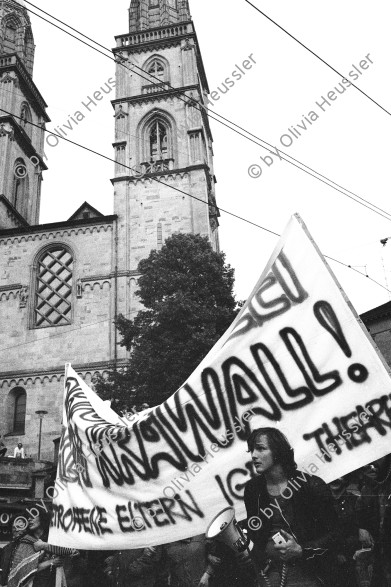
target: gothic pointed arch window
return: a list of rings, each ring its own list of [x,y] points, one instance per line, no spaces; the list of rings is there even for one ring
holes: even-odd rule
[[[149,151],[150,161],[161,161],[169,158],[169,130],[167,125],[163,121],[158,118],[156,118],[150,126],[149,139]]]
[[[150,75],[151,75],[152,79],[157,81],[156,78],[158,78],[161,82],[166,81],[166,69],[163,62],[159,59],[158,60],[157,58],[152,60],[152,61],[149,65],[147,70]]]
[[[17,52],[18,46],[18,32],[21,27],[21,23],[15,15],[11,15],[3,21],[3,40],[3,48],[5,53],[12,53]]]
[[[11,22],[6,24],[5,31],[5,39],[11,43],[15,43],[16,39],[17,28],[15,24]]]
[[[175,122],[167,112],[156,109],[153,113],[148,114],[140,123],[139,127],[139,135],[143,138],[140,142],[140,150],[138,154],[138,159],[144,173],[155,173],[168,171],[174,169],[175,165],[177,149],[175,126]]]
[[[25,102],[21,106],[20,123],[21,125],[31,140],[32,128],[32,118],[31,111],[29,105]]]
[[[42,252],[38,258],[36,268],[35,298],[34,311],[34,326],[38,328],[71,324],[72,312],[73,270],[73,256],[66,246],[57,245],[46,249]]]
[[[162,55],[156,54],[151,56],[144,62],[142,67],[148,74],[148,83],[142,87],[143,93],[150,94],[165,91],[169,88],[170,80],[170,62]]]

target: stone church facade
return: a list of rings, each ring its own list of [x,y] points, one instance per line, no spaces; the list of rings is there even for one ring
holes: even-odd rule
[[[45,128],[50,125],[46,104],[33,80],[34,42],[28,12],[21,1],[0,0],[0,327],[2,334],[0,348],[0,430],[10,454],[18,442],[22,442],[28,456],[37,457],[39,422],[37,411],[43,410],[41,459],[54,461],[54,443],[60,436],[64,364],[69,361],[89,384],[94,376],[126,361],[126,351],[119,346],[114,321],[118,313],[133,318],[141,306],[136,296],[139,261],[153,249],[160,249],[165,239],[177,231],[208,236],[214,248],[218,250],[218,213],[215,203],[212,139],[206,109],[193,107],[195,102],[205,106],[209,90],[199,47],[187,0],[132,0],[129,11],[129,32],[116,37],[116,96],[113,103],[115,125],[114,215],[103,215],[85,201],[68,220],[43,225],[39,223],[40,195],[42,176],[46,169],[44,158]]]

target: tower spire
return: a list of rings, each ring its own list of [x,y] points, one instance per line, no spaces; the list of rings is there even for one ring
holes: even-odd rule
[[[129,22],[130,32],[165,26],[191,20],[188,0],[132,0],[129,11]]]
[[[23,0],[0,0],[0,54],[5,54],[16,53],[26,68],[29,74],[32,75],[33,71],[34,56],[35,48],[30,19]]]

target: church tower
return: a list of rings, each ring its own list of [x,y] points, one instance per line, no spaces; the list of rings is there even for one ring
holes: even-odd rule
[[[0,0],[0,215],[0,229],[12,228],[20,226],[37,224],[39,220],[40,197],[42,176],[42,171],[47,169],[43,159],[45,123],[49,121],[46,111],[47,106],[32,79],[35,48],[30,19],[22,0]]]
[[[214,249],[218,251],[218,211],[215,207],[215,179],[213,165],[212,137],[205,105],[209,89],[199,46],[187,0],[132,0],[129,11],[129,33],[116,37],[117,47],[113,50],[117,60],[116,85],[116,99],[112,102],[115,112],[115,135],[114,150],[116,162],[113,184],[115,189],[114,211],[119,217],[118,247],[119,251],[119,272],[137,279],[137,267],[140,260],[148,256],[151,250],[161,248],[166,238],[176,232],[199,234],[208,237]],[[137,308],[130,299],[128,307],[122,310],[128,315]]]

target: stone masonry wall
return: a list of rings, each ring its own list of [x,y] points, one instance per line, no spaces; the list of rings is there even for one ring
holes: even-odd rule
[[[114,351],[114,282],[113,273],[115,265],[113,241],[113,222],[98,222],[94,224],[77,225],[59,229],[44,229],[40,232],[21,233],[10,236],[0,235],[0,329],[2,336],[0,347],[0,410],[2,414],[0,433],[7,434],[12,432],[15,389],[20,388],[26,390],[27,398],[25,435],[6,437],[7,445],[12,452],[18,440],[24,444],[28,455],[36,456],[37,451],[39,418],[34,412],[40,408],[49,412],[43,421],[42,458],[53,459],[53,439],[60,437],[61,427],[64,364],[68,361],[81,368],[82,374],[90,380],[96,370],[101,372],[105,365],[113,359]],[[73,253],[74,259],[72,305],[72,321],[70,325],[35,328],[33,323],[34,311],[35,261],[42,250],[50,244],[66,244]]]

